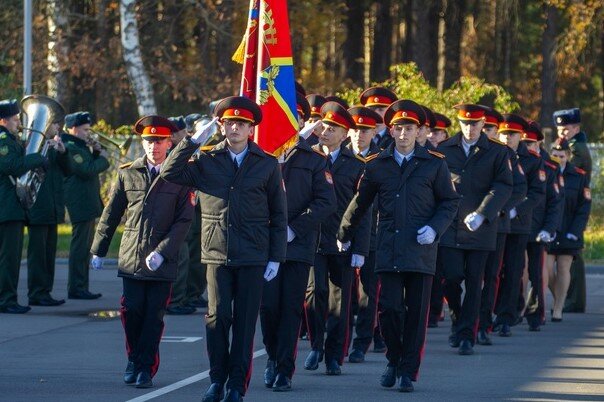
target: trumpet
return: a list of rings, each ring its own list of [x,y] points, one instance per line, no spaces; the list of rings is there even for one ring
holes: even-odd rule
[[[96,142],[103,148],[107,150],[107,149],[112,148],[118,151],[122,157],[126,155],[132,143],[133,136],[131,135],[125,139],[120,141],[110,137],[102,132],[96,131],[91,130],[91,134],[89,138],[89,145],[93,147]]]

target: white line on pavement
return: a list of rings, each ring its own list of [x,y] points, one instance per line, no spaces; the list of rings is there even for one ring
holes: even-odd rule
[[[209,370],[199,373],[187,378],[167,386],[161,388],[151,392],[130,400],[125,402],[142,402],[150,400],[174,391],[176,390],[205,379],[209,377]],[[253,353],[252,359],[265,355],[266,353],[265,349],[261,349]]]

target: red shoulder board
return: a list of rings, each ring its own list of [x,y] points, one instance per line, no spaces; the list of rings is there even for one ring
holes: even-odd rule
[[[587,172],[584,170],[580,168],[576,167],[575,168],[576,172],[582,174],[582,175],[586,175]]]
[[[541,158],[541,155],[537,152],[533,150],[528,150],[530,154],[531,154],[536,157]]]
[[[557,165],[555,165],[555,164],[548,161],[546,161],[544,160],[545,165],[546,165],[552,169],[556,170],[557,169]]]
[[[441,153],[435,151],[429,150],[427,152],[432,155],[442,159],[446,158],[445,157],[445,155]]]

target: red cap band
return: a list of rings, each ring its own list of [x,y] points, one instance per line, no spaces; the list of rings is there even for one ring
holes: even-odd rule
[[[525,132],[522,139],[525,141],[534,141],[534,142],[538,141],[538,134],[533,132]]]
[[[332,123],[337,125],[346,129],[350,129],[350,126],[348,121],[344,117],[339,115],[336,113],[330,111],[330,112],[325,113],[325,114],[322,118],[323,121]]]
[[[392,102],[393,104],[393,100],[389,98],[384,96],[380,96],[376,95],[377,96],[372,96],[368,97],[364,106],[389,106]]]
[[[171,131],[168,127],[158,126],[145,126],[141,135],[142,136],[150,136],[163,137],[167,137],[171,136]]]
[[[446,122],[439,120],[438,119],[434,128],[434,129],[439,130],[445,130],[447,129],[447,125]]]
[[[517,132],[521,133],[524,132],[523,127],[522,125],[512,122],[500,122],[498,132],[511,131]]]
[[[248,110],[240,108],[232,108],[230,109],[226,109],[221,117],[223,119],[235,119],[247,121],[254,123],[254,116],[252,112]]]
[[[366,116],[354,115],[352,117],[355,122],[357,126],[367,128],[375,128],[377,125],[377,121],[374,119]]]
[[[398,120],[410,120],[416,123],[417,124],[419,124],[419,118],[417,114],[411,111],[400,110],[395,113],[391,120],[390,124],[393,125],[397,124]]]
[[[476,111],[462,110],[460,109],[458,112],[458,119],[463,120],[479,120],[485,116],[485,114],[484,110],[474,110]]]
[[[488,125],[499,126],[499,120],[494,116],[489,115],[485,115],[485,125]]]

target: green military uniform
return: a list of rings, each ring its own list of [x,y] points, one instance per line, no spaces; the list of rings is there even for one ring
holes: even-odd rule
[[[70,296],[79,293],[77,292],[88,292],[90,248],[93,240],[95,221],[102,213],[103,205],[100,196],[100,187],[99,174],[109,168],[109,161],[97,152],[91,152],[85,141],[72,135],[64,134],[62,138],[68,152],[69,175],[65,177],[64,186],[65,202],[72,226],[72,236],[70,248],[69,261],[68,292]]]
[[[50,299],[54,282],[55,262],[57,243],[57,225],[64,222],[65,214],[65,206],[63,196],[63,182],[64,174],[67,174],[67,152],[61,153],[51,148],[46,155],[49,161],[44,180],[39,190],[36,201],[32,207],[27,211],[27,221],[29,240],[27,254],[28,276],[28,295],[30,304],[37,304]]]
[[[24,155],[24,148],[13,134],[8,131],[4,126],[0,126],[0,198],[2,202],[2,208],[0,208],[0,312],[17,305],[17,290],[23,238],[23,229],[25,218],[25,211],[16,196],[14,180],[28,171],[41,166],[45,163],[45,158],[39,154]]]

